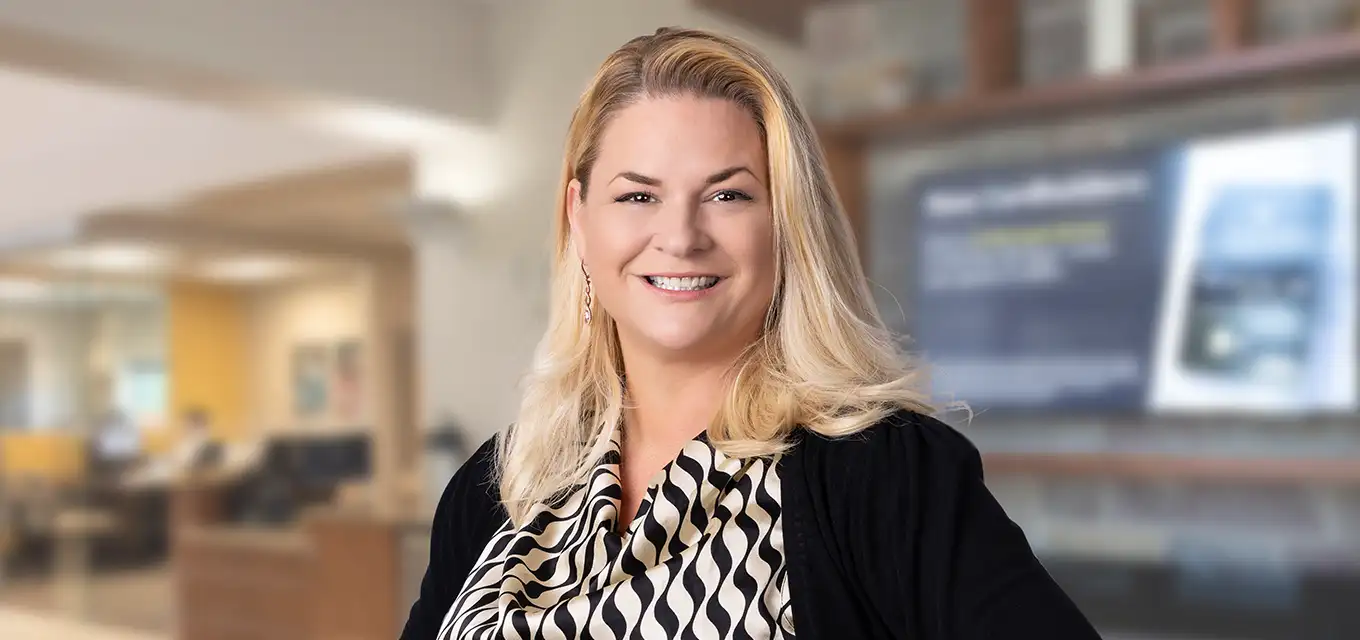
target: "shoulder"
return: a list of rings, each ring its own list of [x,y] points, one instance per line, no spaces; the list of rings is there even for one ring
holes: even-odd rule
[[[978,450],[968,438],[953,427],[935,418],[907,410],[900,410],[889,415],[872,426],[851,435],[833,438],[807,430],[800,430],[794,445],[794,456],[808,472],[835,477],[849,474],[880,479],[909,478],[925,481],[932,479],[956,478],[961,474],[981,474],[981,464]]]
[[[476,535],[489,527],[497,526],[505,520],[505,512],[500,503],[495,471],[496,459],[497,437],[493,436],[484,442],[457,471],[448,483],[438,504],[436,515],[436,526],[447,530],[456,529],[468,535]]]
[[[495,479],[496,438],[491,438],[480,447],[453,476],[444,489],[435,512],[431,530],[429,561],[418,599],[412,607],[401,637],[405,639],[432,638],[438,634],[440,622],[453,603],[460,588],[485,544],[506,520],[505,514],[498,501]]]
[[[784,468],[785,490],[796,510],[807,509],[811,514],[844,524],[882,517],[884,522],[933,522],[947,519],[975,493],[974,488],[983,485],[981,457],[972,442],[955,428],[935,418],[902,409],[854,435],[832,438],[805,429],[798,432]]]

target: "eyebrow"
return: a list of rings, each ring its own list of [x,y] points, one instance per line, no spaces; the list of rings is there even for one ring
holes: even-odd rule
[[[759,178],[746,166],[734,166],[712,174],[705,181],[705,185],[711,185],[723,182],[742,172],[748,173],[759,182]],[[631,171],[625,171],[617,174],[611,183],[619,178],[623,178],[633,182],[650,186],[661,186],[662,180]]]

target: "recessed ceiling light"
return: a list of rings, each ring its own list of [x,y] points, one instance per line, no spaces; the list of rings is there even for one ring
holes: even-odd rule
[[[200,269],[201,276],[213,280],[232,282],[259,282],[282,279],[299,274],[305,268],[298,261],[283,258],[267,257],[246,257],[215,261]]]
[[[381,106],[363,106],[325,107],[313,115],[314,121],[341,133],[382,143],[412,146],[443,142],[463,142],[471,137],[487,135],[474,127],[463,125],[435,115]]]
[[[29,300],[38,299],[48,295],[51,289],[50,284],[34,279],[10,277],[0,277],[0,299],[11,300]]]
[[[160,248],[138,245],[97,245],[86,247],[72,248],[57,252],[51,259],[51,265],[64,269],[83,270],[112,273],[156,272],[164,268],[172,261],[170,253]]]

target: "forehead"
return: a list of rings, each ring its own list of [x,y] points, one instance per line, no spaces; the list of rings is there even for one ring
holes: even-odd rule
[[[592,174],[632,171],[664,180],[669,176],[675,179],[706,176],[733,166],[746,166],[763,180],[766,169],[765,147],[756,121],[744,108],[728,100],[691,97],[644,98],[620,110],[607,126],[601,139],[599,155]]]

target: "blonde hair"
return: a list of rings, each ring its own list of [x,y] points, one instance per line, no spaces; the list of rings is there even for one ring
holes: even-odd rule
[[[698,30],[665,29],[629,41],[605,60],[581,98],[569,126],[557,206],[549,324],[529,373],[517,422],[499,440],[497,462],[501,498],[513,521],[522,525],[535,504],[551,502],[585,480],[606,446],[598,435],[620,422],[625,404],[620,347],[612,318],[605,309],[595,307],[590,325],[581,321],[586,281],[569,238],[567,184],[579,179],[583,198],[604,129],[620,110],[645,98],[683,95],[730,100],[750,112],[760,129],[766,145],[776,253],[776,291],[761,337],[736,360],[726,395],[707,433],[711,442],[730,456],[764,456],[783,451],[795,426],[833,437],[857,433],[900,409],[930,411],[914,373],[878,315],[859,259],[853,232],[834,189],[814,130],[785,80],[762,55],[738,40]]]

